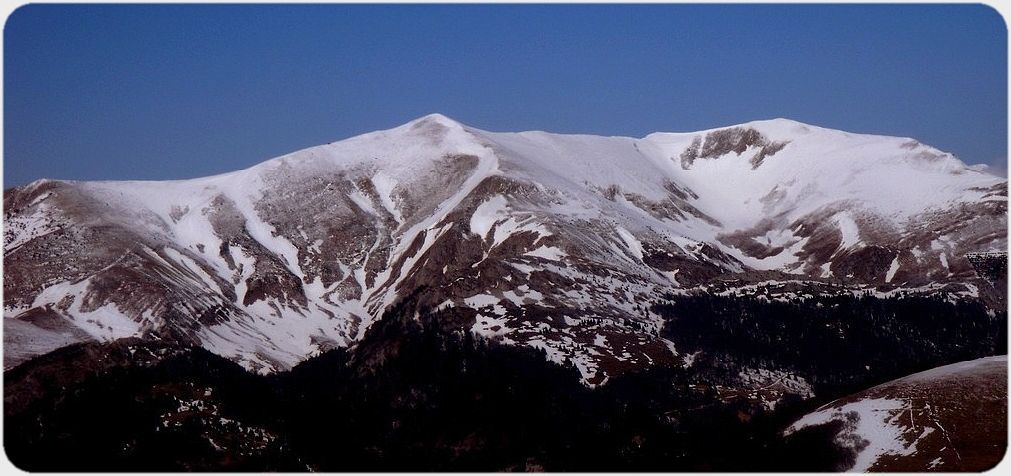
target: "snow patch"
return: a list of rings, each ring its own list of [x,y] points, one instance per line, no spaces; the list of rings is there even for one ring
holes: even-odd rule
[[[913,454],[916,450],[916,441],[907,444],[903,438],[904,430],[898,424],[902,414],[908,409],[908,403],[902,400],[873,398],[856,401],[837,408],[822,409],[806,415],[788,428],[784,434],[789,434],[809,426],[819,425],[838,420],[847,422],[846,428],[836,439],[836,444],[857,450],[856,464],[847,471],[854,472],[867,472],[880,457],[887,455],[905,456]],[[863,442],[866,442],[866,448],[858,449]],[[925,431],[933,429],[927,427]]]
[[[898,257],[896,256],[891,263],[889,268],[886,273],[885,282],[890,283],[898,270],[899,270],[900,266]]]
[[[507,201],[502,195],[495,195],[481,203],[475,210],[471,217],[469,226],[472,233],[484,238],[495,224],[498,219],[506,209]]]
[[[848,249],[858,244],[860,240],[859,228],[855,221],[849,213],[844,211],[836,214],[835,217],[835,222],[842,235],[842,241],[840,245],[840,249]]]
[[[398,182],[392,177],[381,171],[375,174],[372,178],[372,182],[379,196],[381,203],[388,212],[395,217],[398,223],[402,223],[404,219],[395,203],[393,194]]]
[[[568,255],[565,252],[556,247],[542,246],[534,250],[524,253],[528,256],[533,256],[553,261],[559,261]]]
[[[631,233],[627,230],[619,226],[616,230],[619,236],[625,244],[629,252],[637,259],[641,261],[644,255],[642,243]]]

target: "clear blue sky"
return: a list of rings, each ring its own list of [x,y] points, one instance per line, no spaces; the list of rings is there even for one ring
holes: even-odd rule
[[[243,168],[286,152],[392,126],[435,111],[476,127],[496,131],[532,130],[636,136],[655,131],[687,131],[779,116],[851,131],[915,137],[972,163],[1007,164],[1007,29],[999,14],[985,6],[685,6],[526,6],[504,5],[478,6],[98,6],[30,5],[13,12],[4,29],[4,187],[44,177],[68,179],[171,179],[201,176]]]

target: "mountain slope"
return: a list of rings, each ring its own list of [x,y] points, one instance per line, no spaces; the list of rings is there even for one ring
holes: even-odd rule
[[[826,281],[853,286],[920,287],[954,283],[953,294],[973,295],[980,285],[964,253],[1006,249],[1007,181],[967,167],[952,156],[907,139],[850,134],[779,119],[693,133],[657,133],[641,139],[542,133],[492,133],[464,126],[440,115],[429,115],[402,126],[292,153],[242,171],[207,178],[166,182],[67,182],[46,180],[4,191],[4,271],[5,355],[17,355],[6,366],[71,341],[141,336],[198,345],[261,373],[282,370],[327,349],[354,345],[393,302],[421,289],[420,308],[459,308],[474,319],[464,326],[476,334],[506,343],[544,349],[551,360],[574,362],[587,384],[598,384],[631,368],[691,362],[659,334],[664,322],[647,305],[664,294],[690,292],[697,284],[769,271],[784,279]]]
[[[803,417],[788,428],[785,434],[790,435],[806,428],[835,424],[834,442],[841,448],[851,451],[855,457],[851,467],[842,469],[859,472],[876,471],[984,471],[994,467],[1003,456],[1007,446],[1007,356],[995,356],[943,366],[898,379],[832,402]]]
[[[868,342],[864,334],[847,340],[854,353],[842,356],[820,336],[810,345],[776,347],[784,356],[799,350],[789,361],[815,369],[804,372],[816,397],[793,395],[768,406],[770,396],[799,381],[779,373],[748,369],[764,352],[752,345],[734,345],[737,362],[701,355],[691,367],[659,366],[615,376],[605,385],[592,389],[580,384],[578,368],[545,363],[544,354],[528,347],[501,345],[458,330],[464,311],[459,308],[416,314],[412,303],[420,294],[399,300],[352,349],[335,349],[282,372],[259,376],[202,349],[140,339],[73,345],[34,359],[4,373],[4,448],[9,458],[22,469],[38,471],[75,470],[167,471],[172,470],[317,471],[384,470],[499,471],[517,469],[559,471],[620,470],[655,471],[827,471],[853,464],[852,450],[834,443],[836,426],[801,430],[783,439],[782,430],[820,404],[888,379],[969,356],[1006,352],[1006,334],[989,341],[957,330],[976,327],[960,306],[937,299],[935,314],[945,320],[922,316],[938,330],[954,329],[934,335],[910,334],[862,319],[859,327],[878,330],[889,342]],[[960,392],[957,406],[934,408],[939,417],[956,416],[976,400],[983,413],[999,414],[996,382],[981,387],[986,393]],[[839,311],[857,319],[874,313],[885,320],[909,299],[875,303],[874,297]],[[992,453],[1001,440],[994,437],[961,442],[956,451],[963,456]],[[952,454],[950,450],[919,443],[916,458],[924,462]],[[756,340],[780,327],[773,324],[747,335]],[[930,422],[925,412],[915,415],[917,431]],[[810,322],[824,317],[808,309],[797,309]],[[732,373],[740,368],[746,380],[734,386]],[[740,338],[717,331],[708,333],[738,343]],[[757,318],[772,321],[783,306]],[[824,326],[814,321],[804,335]],[[939,422],[955,435],[948,418]],[[901,413],[895,423],[905,423],[907,414]],[[846,381],[841,393],[830,389]],[[950,348],[971,342],[967,349]],[[931,399],[931,405],[950,399]]]

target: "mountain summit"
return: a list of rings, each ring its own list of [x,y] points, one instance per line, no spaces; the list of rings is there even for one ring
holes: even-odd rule
[[[536,132],[490,133],[433,113],[405,125],[291,153],[241,171],[200,179],[158,182],[72,182],[43,180],[4,191],[4,297],[5,353],[8,366],[72,342],[133,336],[195,344],[261,373],[282,370],[329,348],[353,346],[394,305],[460,310],[466,331],[505,344],[543,349],[549,359],[574,363],[588,385],[598,384],[615,374],[661,362],[690,364],[690,359],[659,334],[663,323],[646,305],[660,297],[733,282],[793,282],[885,293],[926,288],[978,296],[982,284],[964,257],[967,252],[1006,250],[1007,180],[967,167],[955,157],[911,139],[847,133],[780,119],[687,133],[654,133],[640,139]]]

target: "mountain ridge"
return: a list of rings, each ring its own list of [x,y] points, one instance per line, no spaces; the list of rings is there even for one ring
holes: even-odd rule
[[[768,125],[784,127],[788,126],[803,130],[817,130],[839,133],[849,136],[860,136],[872,138],[887,138],[919,143],[920,141],[912,137],[890,135],[875,133],[852,132],[820,126],[784,117],[761,119],[692,131],[653,131],[641,137],[626,135],[605,135],[586,133],[559,133],[536,129],[512,132],[498,132],[481,129],[466,124],[439,112],[434,112],[419,117],[396,127],[358,134],[324,144],[305,147],[276,157],[270,158],[241,169],[211,175],[174,179],[141,179],[87,180],[63,179],[44,177],[11,188],[25,187],[47,182],[84,183],[103,183],[107,182],[120,183],[182,182],[197,181],[236,175],[240,172],[263,165],[267,163],[303,152],[325,147],[334,143],[378,133],[391,131],[424,121],[434,121],[476,131],[480,133],[503,134],[546,134],[554,136],[591,137],[642,140],[646,140],[653,136],[664,136],[693,135],[728,129]],[[981,164],[969,164],[961,162],[966,168],[998,178],[1007,178],[987,171],[992,167]],[[983,167],[987,170],[976,170]]]
[[[422,305],[465,308],[475,319],[469,331],[489,339],[547,350],[549,358],[576,360],[588,384],[604,382],[610,373],[686,359],[658,332],[663,323],[642,306],[666,293],[683,293],[712,280],[756,272],[782,273],[780,280],[839,281],[867,289],[945,285],[957,296],[978,297],[980,285],[964,253],[1006,248],[1006,181],[968,168],[955,157],[907,139],[851,134],[779,119],[689,133],[656,133],[641,139],[537,132],[495,133],[472,128],[433,113],[400,126],[290,153],[235,172],[179,181],[74,182],[40,181],[5,191],[5,320],[18,319],[14,339],[42,339],[22,322],[43,330],[78,328],[98,340],[144,335],[190,342],[264,372],[285,368],[329,348],[353,345],[390,305],[423,285],[433,289]]]

